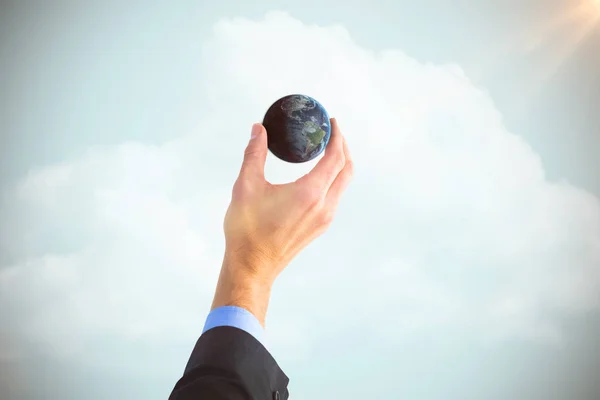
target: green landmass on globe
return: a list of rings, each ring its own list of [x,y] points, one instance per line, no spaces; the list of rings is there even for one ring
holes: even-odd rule
[[[316,100],[309,96],[298,94],[292,94],[281,98],[271,105],[264,117],[263,124],[267,131],[269,150],[277,157],[285,161],[293,163],[300,163],[309,161],[321,154],[329,142],[331,131],[329,116],[324,107]]]

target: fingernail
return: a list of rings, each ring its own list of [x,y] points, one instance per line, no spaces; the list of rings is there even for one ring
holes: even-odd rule
[[[261,131],[261,127],[260,124],[255,124],[252,126],[251,135],[251,140],[255,138],[259,135]]]

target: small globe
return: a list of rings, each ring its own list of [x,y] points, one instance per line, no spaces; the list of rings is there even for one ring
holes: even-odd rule
[[[301,163],[309,161],[320,155],[328,144],[331,134],[331,129],[329,116],[326,110],[318,101],[311,97],[299,94],[293,94],[281,98],[271,105],[264,117],[263,122],[267,132],[269,149],[275,156],[284,161],[292,163]]]

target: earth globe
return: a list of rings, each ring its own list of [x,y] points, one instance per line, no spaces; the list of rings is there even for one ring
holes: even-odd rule
[[[302,163],[312,160],[321,154],[328,144],[331,134],[331,128],[329,116],[324,107],[316,100],[310,96],[299,94],[292,94],[279,99],[270,106],[263,119],[263,124],[267,132],[269,150],[281,160],[292,163]]]

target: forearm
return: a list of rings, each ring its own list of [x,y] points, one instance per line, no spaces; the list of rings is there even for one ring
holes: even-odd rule
[[[226,255],[224,259],[216,288],[211,310],[224,306],[235,306],[243,308],[247,310],[254,315],[264,328],[265,322],[273,281],[260,280],[244,271],[248,270],[242,267],[243,261],[230,256]]]

